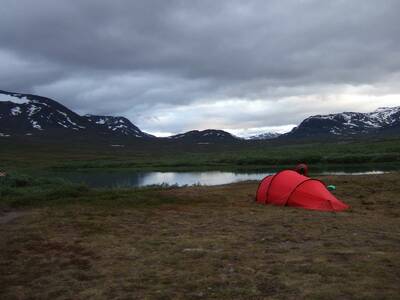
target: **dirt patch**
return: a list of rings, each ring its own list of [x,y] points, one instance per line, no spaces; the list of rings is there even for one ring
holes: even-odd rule
[[[0,224],[6,224],[11,222],[18,218],[23,216],[27,214],[27,212],[23,211],[11,211],[7,212],[0,212]]]

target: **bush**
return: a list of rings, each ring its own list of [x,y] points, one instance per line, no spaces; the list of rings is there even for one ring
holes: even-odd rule
[[[35,177],[18,174],[10,174],[4,177],[0,177],[0,202],[8,204],[12,206],[30,205],[42,203],[48,201],[56,201],[74,198],[76,198],[88,192],[89,190],[87,186],[74,184],[71,183],[59,178]]]

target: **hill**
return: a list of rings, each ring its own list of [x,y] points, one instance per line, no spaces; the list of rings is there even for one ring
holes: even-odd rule
[[[373,135],[387,135],[400,134],[400,106],[396,107],[383,107],[369,113],[346,112],[335,114],[311,116],[303,121],[299,126],[294,128],[291,132],[283,135],[282,137],[300,138],[307,138],[354,137]]]
[[[153,137],[142,131],[127,119],[122,117],[102,116],[89,115],[81,116],[56,101],[52,99],[36,95],[5,92],[0,90],[0,136],[7,137],[13,135],[36,135],[45,136],[53,134],[64,134],[71,133],[75,135],[86,134],[97,136],[126,136],[143,139]]]
[[[166,141],[183,144],[229,144],[239,142],[256,143],[262,140],[308,139],[321,140],[358,138],[388,136],[400,136],[400,107],[383,107],[369,113],[347,112],[332,114],[311,116],[303,121],[290,132],[282,135],[271,133],[265,133],[250,137],[246,141],[225,131],[216,129],[194,130],[164,138],[158,138],[144,132],[125,117],[118,116],[90,115],[81,116],[53,99],[30,94],[13,93],[0,90],[0,137],[21,136],[32,135],[42,137],[66,135],[70,138],[84,136],[96,139],[100,138],[112,140],[118,139],[123,142],[129,139],[142,140],[148,140],[162,142]]]

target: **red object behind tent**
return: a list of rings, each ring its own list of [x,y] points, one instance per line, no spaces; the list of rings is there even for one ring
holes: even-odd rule
[[[349,206],[337,199],[329,192],[321,181],[309,178],[291,170],[285,170],[273,175],[267,176],[261,181],[257,191],[256,200],[257,202],[265,204],[271,204],[281,206],[291,206],[314,210],[327,211],[341,211],[347,209]]]
[[[308,168],[307,164],[303,163],[301,163],[296,166],[294,170],[298,173],[305,176],[308,176]]]

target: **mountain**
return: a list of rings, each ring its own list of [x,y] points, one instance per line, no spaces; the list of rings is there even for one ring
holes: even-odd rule
[[[115,136],[119,139],[128,137],[136,139],[153,139],[202,144],[238,142],[244,140],[222,130],[209,129],[201,131],[195,130],[165,138],[157,138],[142,131],[127,119],[123,117],[89,115],[81,116],[56,101],[45,97],[29,94],[13,93],[0,90],[0,137],[6,137],[16,135],[26,135],[45,136],[51,134],[57,137],[68,133],[89,135],[94,137],[101,136],[107,139]],[[369,113],[346,112],[335,114],[312,116],[306,119],[297,127],[290,132],[279,136],[275,133],[266,133],[248,138],[248,140],[259,140],[293,138],[306,138],[321,139],[338,137],[343,138],[373,135],[400,135],[400,106],[396,107],[383,107]]]
[[[52,99],[35,95],[5,92],[0,90],[0,136],[21,135],[44,135],[54,133],[88,133],[92,135],[119,136],[127,136],[137,138],[148,138],[152,136],[143,132],[126,118],[121,117],[99,116],[90,115],[84,116],[79,115]]]
[[[311,116],[303,121],[299,126],[294,128],[291,132],[283,135],[282,137],[351,137],[369,135],[392,134],[400,134],[400,106],[396,107],[383,107],[369,113],[346,112],[335,114]]]
[[[203,144],[209,143],[232,142],[239,141],[240,139],[225,131],[221,130],[208,129],[203,131],[195,130],[180,134],[175,135],[168,137],[168,139],[178,141],[196,143],[205,143]]]
[[[46,131],[53,131],[59,129],[79,132],[84,130],[93,129],[91,125],[88,121],[59,103],[51,99],[34,95],[14,93],[5,92],[0,90],[0,131],[3,135],[24,134],[40,133]]]
[[[35,95],[8,92],[0,90],[0,137],[6,137],[14,135],[31,135],[46,136],[47,134],[86,133],[92,136],[118,137],[122,138],[127,137],[131,137],[139,139],[150,139],[155,137],[142,131],[130,121],[126,118],[122,117],[93,115],[89,114],[84,116],[79,115],[52,99]],[[221,130],[213,130],[198,131],[196,130],[169,137],[169,140],[185,142],[186,143],[216,143],[237,141],[240,140],[229,133]]]
[[[88,121],[100,127],[104,130],[109,130],[115,133],[122,135],[129,136],[133,136],[139,138],[149,138],[154,136],[141,131],[138,127],[133,124],[126,118],[122,117],[107,116],[103,116],[91,115],[89,114],[84,116]]]
[[[247,140],[267,140],[276,138],[280,136],[281,135],[280,133],[272,132],[268,132],[264,133],[248,137]]]

